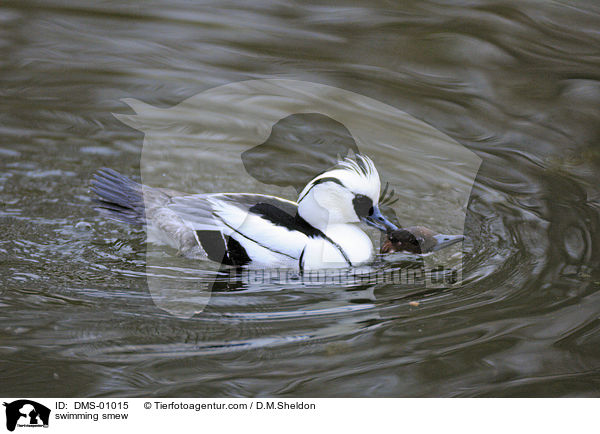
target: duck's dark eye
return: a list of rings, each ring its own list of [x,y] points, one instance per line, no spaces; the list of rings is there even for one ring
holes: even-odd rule
[[[374,211],[373,203],[372,199],[366,196],[361,194],[356,194],[353,200],[353,205],[356,213],[359,218],[363,218],[372,215]]]

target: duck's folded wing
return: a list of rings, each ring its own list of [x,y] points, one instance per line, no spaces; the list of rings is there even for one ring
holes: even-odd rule
[[[257,214],[257,210],[264,208],[279,210],[282,216],[288,218],[295,217],[297,210],[297,204],[293,202],[272,196],[256,194],[228,193],[220,193],[216,194],[198,194],[173,197],[167,206],[170,210],[175,212],[192,228],[199,230],[227,230],[228,226],[239,227],[248,214]]]
[[[275,262],[273,256],[291,260],[298,259],[306,242],[306,234],[295,229],[297,205],[293,202],[271,196],[251,194],[203,194],[175,198],[168,207],[173,211],[196,233],[199,242],[205,251],[215,249],[215,244],[224,246],[221,250],[229,250],[242,248],[244,253],[253,261]],[[220,233],[222,239],[219,239],[216,233]],[[234,240],[233,245],[230,239]],[[218,256],[219,249],[216,250]]]

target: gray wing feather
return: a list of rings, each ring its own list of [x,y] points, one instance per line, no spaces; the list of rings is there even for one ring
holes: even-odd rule
[[[293,216],[297,211],[297,205],[292,202],[272,196],[256,194],[230,193],[220,193],[216,194],[204,194],[190,195],[173,198],[167,207],[173,211],[185,221],[195,230],[223,230],[224,226],[220,219],[215,215],[215,211],[211,202],[215,202],[220,201],[234,206],[243,212],[248,213],[252,207],[260,203],[267,203],[277,207],[283,211]]]

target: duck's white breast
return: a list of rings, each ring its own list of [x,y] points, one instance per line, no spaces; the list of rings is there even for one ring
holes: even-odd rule
[[[371,240],[364,232],[354,225],[348,224],[329,225],[325,233],[330,240],[321,237],[310,239],[307,243],[303,259],[305,269],[329,268],[348,267],[348,259],[353,267],[368,262],[372,258],[373,248]]]

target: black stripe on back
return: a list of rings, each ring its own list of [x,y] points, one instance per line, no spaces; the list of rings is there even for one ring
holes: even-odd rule
[[[325,236],[320,230],[315,228],[307,222],[298,214],[292,215],[271,204],[265,203],[258,203],[250,208],[249,212],[255,214],[277,226],[284,227],[291,231],[298,231],[312,238]]]

